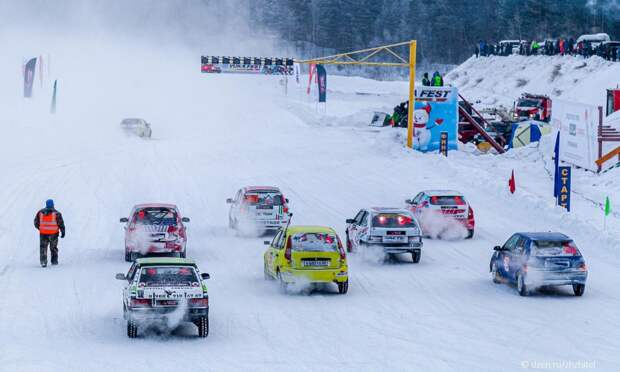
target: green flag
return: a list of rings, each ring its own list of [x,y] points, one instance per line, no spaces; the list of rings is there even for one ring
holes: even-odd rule
[[[611,213],[611,209],[609,197],[606,197],[605,205],[604,210],[605,216],[607,216]]]

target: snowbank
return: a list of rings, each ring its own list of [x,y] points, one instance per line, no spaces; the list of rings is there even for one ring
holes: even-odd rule
[[[482,104],[512,106],[515,99],[524,92],[549,95],[553,98],[605,106],[606,89],[617,87],[620,82],[620,63],[607,61],[599,57],[584,58],[575,56],[528,56],[513,55],[506,57],[495,56],[491,57],[471,58],[446,75],[446,83],[457,86],[462,94],[470,101],[480,101]]]

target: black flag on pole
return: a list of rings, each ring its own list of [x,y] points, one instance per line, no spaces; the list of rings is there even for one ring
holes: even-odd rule
[[[35,73],[36,63],[37,59],[36,57],[29,60],[26,64],[24,70],[24,98],[28,98],[32,97],[32,91]]]
[[[316,66],[317,78],[319,97],[319,102],[326,102],[326,90],[327,92],[326,85],[327,84],[326,79],[327,75],[324,66],[323,66],[319,64],[317,65]]]

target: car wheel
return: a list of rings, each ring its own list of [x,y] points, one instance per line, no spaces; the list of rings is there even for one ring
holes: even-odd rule
[[[209,332],[209,323],[208,316],[202,316],[204,317],[200,317],[196,323],[195,323],[198,329],[198,337],[202,338],[206,338],[208,336]]]
[[[585,284],[573,284],[572,287],[573,287],[574,295],[577,296],[581,296],[584,294],[585,290]]]
[[[338,290],[339,294],[346,294],[348,291],[348,280],[345,280],[347,281],[337,283],[338,287]]]
[[[413,263],[419,263],[421,256],[421,252],[412,252],[412,259]]]
[[[474,235],[474,229],[470,229],[472,230],[468,230],[468,235],[467,233],[466,239],[472,239]]]
[[[520,296],[526,296],[530,293],[526,285],[524,280],[525,280],[523,275],[521,274],[523,273],[518,273],[517,278],[517,289]]]
[[[493,263],[492,266],[491,271],[492,281],[497,284],[501,283],[501,277],[497,269],[497,267],[496,263]]]
[[[180,259],[181,258],[186,258],[186,252],[185,250],[181,252],[179,254]]]
[[[273,280],[273,278],[269,273],[267,267],[266,263],[265,265],[264,263],[264,279],[267,280]]]
[[[136,338],[138,333],[138,328],[136,323],[132,320],[128,320],[127,323],[127,336],[130,338]]]
[[[284,292],[286,292],[288,288],[288,283],[286,283],[283,279],[281,274],[279,270],[277,272],[277,277],[280,287],[280,289]]]

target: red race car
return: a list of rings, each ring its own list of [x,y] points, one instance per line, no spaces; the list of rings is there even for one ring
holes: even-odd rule
[[[155,254],[163,254],[176,255],[182,258],[186,258],[186,242],[187,240],[185,223],[191,221],[186,217],[181,217],[177,206],[170,204],[161,204],[154,203],[150,204],[142,204],[134,206],[130,214],[130,218],[121,218],[120,222],[125,224],[125,260],[130,262],[141,256],[145,256]]]

